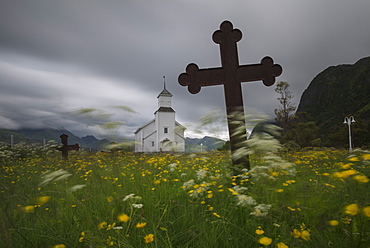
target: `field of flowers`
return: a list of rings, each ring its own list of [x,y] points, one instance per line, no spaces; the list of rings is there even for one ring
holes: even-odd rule
[[[169,154],[93,153],[81,152],[70,154],[68,161],[62,160],[60,154],[55,152],[31,154],[11,157],[3,152],[0,163],[0,247],[154,247],[346,247],[370,247],[370,200],[369,196],[370,154],[365,151],[356,151],[350,154],[346,151],[330,150],[290,152],[267,156],[251,155],[252,170],[242,170],[240,175],[230,174],[231,155],[226,152],[216,152],[197,154]]]

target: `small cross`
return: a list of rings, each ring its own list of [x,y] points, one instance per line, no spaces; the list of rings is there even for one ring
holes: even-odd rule
[[[229,136],[232,155],[244,145],[247,136],[244,116],[244,111],[241,84],[243,82],[257,81],[262,80],[263,84],[267,86],[273,85],[277,76],[281,75],[282,71],[282,67],[278,64],[274,64],[273,59],[269,57],[264,57],[259,64],[243,65],[239,65],[237,47],[236,43],[242,39],[242,32],[238,29],[233,29],[232,23],[228,21],[224,21],[220,26],[220,30],[215,31],[212,37],[214,42],[220,45],[220,51],[222,67],[205,69],[201,69],[194,63],[189,64],[186,68],[186,72],[179,75],[178,80],[179,84],[183,86],[187,86],[190,93],[195,94],[200,91],[202,86],[220,85],[224,85],[224,90],[228,120]],[[248,155],[236,160],[233,155],[233,166],[243,166],[250,169],[250,165]]]
[[[62,155],[63,159],[68,159],[68,151],[70,150],[74,150],[79,151],[80,146],[79,146],[77,142],[75,145],[68,145],[68,135],[64,134],[63,134],[59,137],[61,138],[61,142],[63,145],[62,147],[58,148],[57,149],[57,150],[62,151]]]

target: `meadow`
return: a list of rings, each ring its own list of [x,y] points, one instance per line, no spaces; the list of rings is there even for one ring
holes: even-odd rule
[[[242,170],[239,175],[232,175],[230,169],[231,161],[229,152],[215,152],[192,154],[136,154],[124,152],[100,153],[90,153],[83,151],[71,153],[68,160],[62,160],[60,152],[39,150],[26,154],[10,154],[4,150],[0,152],[0,207],[0,247],[136,247],[308,247],[370,247],[370,201],[369,196],[370,152],[357,150],[352,153],[342,150],[327,150],[285,152],[265,155],[251,154],[252,170]]]

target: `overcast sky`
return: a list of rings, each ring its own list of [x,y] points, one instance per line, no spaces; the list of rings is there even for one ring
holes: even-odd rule
[[[225,112],[223,86],[204,87],[197,95],[190,94],[186,87],[179,85],[177,79],[189,63],[195,62],[200,68],[221,67],[219,45],[212,42],[212,35],[224,20],[230,20],[243,34],[243,38],[237,43],[240,64],[258,64],[264,56],[270,56],[283,67],[283,73],[276,80],[289,82],[297,105],[302,94],[314,77],[329,66],[341,64],[353,64],[359,59],[370,55],[370,0],[242,0],[238,1],[206,0],[0,0],[0,128],[65,128],[81,136],[88,134],[102,135],[104,130],[96,129],[95,120],[74,114],[78,110],[84,108],[95,108],[116,114],[110,119],[125,122],[125,126],[118,133],[123,136],[132,137],[134,131],[154,118],[154,113],[157,109],[157,97],[163,88],[163,76],[166,76],[166,88],[173,94],[172,105],[176,112],[176,119],[185,126],[189,126],[187,136],[194,136],[190,129],[203,116],[215,108]],[[278,107],[277,94],[274,90],[275,86],[267,87],[260,82],[243,83],[243,95],[245,108],[251,108],[274,118],[274,109]],[[137,114],[130,114],[113,106],[126,106],[135,110]]]

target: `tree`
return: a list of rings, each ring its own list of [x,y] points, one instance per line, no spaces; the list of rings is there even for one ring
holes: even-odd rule
[[[294,118],[294,113],[293,113],[296,109],[296,108],[292,102],[292,99],[295,97],[289,89],[290,85],[288,82],[281,81],[276,85],[275,92],[277,92],[281,96],[277,98],[280,104],[279,108],[274,110],[276,117],[275,119],[280,126],[281,126],[283,134],[284,135],[287,130],[289,126],[289,122]]]

